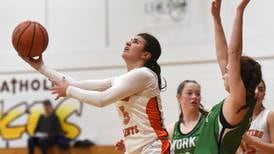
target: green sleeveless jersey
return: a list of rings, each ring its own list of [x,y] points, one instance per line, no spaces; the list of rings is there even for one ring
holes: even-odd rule
[[[252,116],[255,105],[255,100],[253,100],[248,102],[248,109],[246,115],[243,119],[241,123],[236,126],[232,128],[226,127],[222,125],[220,119],[220,115],[224,101],[214,106],[206,118],[204,123],[202,127],[202,130],[200,135],[199,140],[194,153],[197,154],[234,154],[240,144],[242,135],[246,132],[250,126]]]
[[[200,135],[201,127],[203,124],[205,120],[205,116],[203,115],[202,115],[199,121],[193,129],[192,131],[186,134],[184,134],[181,132],[180,125],[180,121],[178,121],[175,123],[173,137],[172,136],[171,153],[174,154],[193,154]]]

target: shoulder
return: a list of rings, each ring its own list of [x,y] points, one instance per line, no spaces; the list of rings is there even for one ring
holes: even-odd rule
[[[220,112],[222,108],[225,101],[225,99],[222,100],[216,104],[211,108],[210,112],[216,111]]]
[[[177,122],[172,122],[174,123],[169,124],[167,127],[168,130],[172,130],[173,131]]]
[[[129,73],[138,74],[148,76],[153,76],[154,74],[154,72],[148,68],[146,67],[140,67],[142,68],[137,68],[130,71]]]
[[[174,122],[172,123],[167,126],[167,130],[169,135],[169,137],[171,140],[174,134],[175,127],[177,122]]]
[[[128,76],[141,78],[146,79],[151,79],[155,77],[153,73],[154,73],[154,72],[150,70],[151,69],[145,67],[141,67],[141,68],[134,69],[128,72],[127,75]]]
[[[273,128],[274,126],[274,112],[273,111],[269,111],[268,115],[267,116],[267,122],[270,127],[270,124]]]

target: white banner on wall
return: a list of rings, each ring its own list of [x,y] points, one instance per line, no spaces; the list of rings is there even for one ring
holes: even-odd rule
[[[26,75],[21,75],[17,76],[12,74],[11,76],[1,77],[0,88],[0,94],[1,98],[0,105],[0,146],[26,146],[26,136],[33,135],[40,114],[44,112],[42,105],[42,101],[46,99],[50,99],[51,100],[63,129],[66,134],[67,138],[75,139],[81,135],[81,128],[76,120],[81,117],[83,104],[76,100],[72,99],[63,99],[57,102],[53,101],[51,94],[50,96],[49,90],[52,85],[47,79],[39,77],[34,77]],[[78,117],[72,120],[71,116],[72,117]]]
[[[100,113],[100,109],[86,105],[84,110],[84,104],[75,99],[65,98],[55,101],[49,90],[52,85],[50,81],[40,76],[31,74],[21,74],[19,75],[3,75],[0,78],[0,147],[25,147],[27,144],[27,138],[33,134],[40,114],[44,113],[44,109],[41,102],[48,98],[54,107],[55,112],[59,119],[61,126],[67,137],[73,140],[79,140],[88,139],[98,144],[112,144],[113,141],[106,141],[107,135],[101,139],[100,133],[100,129],[103,129],[102,134],[107,134],[109,130],[96,123],[102,123],[102,119],[107,119],[100,115],[106,113]],[[102,112],[107,112],[112,107],[108,107]],[[105,124],[108,128],[114,125]],[[97,117],[103,117],[101,119]],[[112,135],[114,132],[110,132]],[[115,120],[119,123],[117,119]]]

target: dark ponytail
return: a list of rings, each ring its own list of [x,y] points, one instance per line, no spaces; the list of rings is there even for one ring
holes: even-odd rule
[[[245,109],[250,105],[247,103],[256,102],[255,94],[255,90],[258,85],[261,81],[262,80],[261,65],[252,58],[247,56],[242,56],[240,61],[241,73],[241,77],[245,87],[246,91],[246,105],[245,105],[237,110],[237,113],[244,109]]]
[[[242,56],[241,59],[240,68],[241,66],[241,77],[247,92],[247,97],[255,98],[255,90],[257,86],[261,81],[262,80],[261,65],[252,58],[247,56]]]
[[[159,41],[153,36],[147,33],[140,33],[136,35],[139,36],[141,36],[145,41],[145,43],[144,50],[151,53],[151,58],[145,63],[145,67],[149,68],[157,75],[158,81],[158,85],[160,90],[165,89],[166,87],[166,81],[162,86],[161,72],[161,68],[157,61],[161,54],[161,47]]]

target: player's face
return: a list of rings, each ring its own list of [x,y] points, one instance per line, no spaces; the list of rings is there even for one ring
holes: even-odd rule
[[[194,83],[186,83],[186,84],[182,90],[181,94],[178,96],[177,97],[178,101],[181,103],[182,108],[188,109],[191,108],[199,109],[201,99],[200,92],[200,86]]]
[[[144,49],[146,41],[141,37],[139,36],[135,36],[135,37],[128,41],[127,41],[123,51],[122,57],[126,60],[125,61],[135,62],[136,61],[142,60],[144,59],[144,55],[149,52],[145,52]]]
[[[265,88],[263,84],[263,82],[259,82],[261,83],[256,87],[255,92],[255,96],[257,99],[257,101],[262,103],[263,100],[265,95]]]

